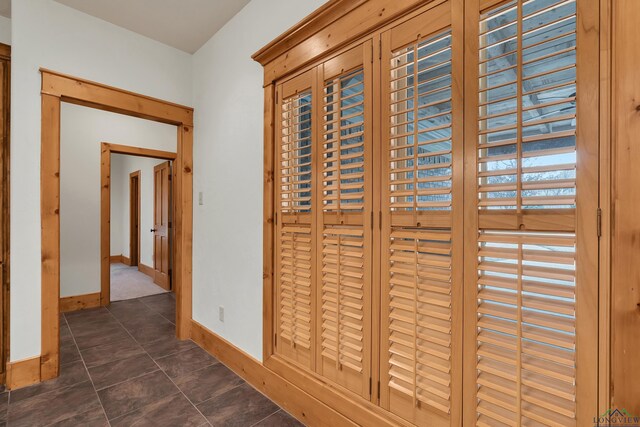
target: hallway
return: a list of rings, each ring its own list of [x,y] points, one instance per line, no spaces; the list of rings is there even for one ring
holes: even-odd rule
[[[175,299],[173,292],[136,299],[116,302],[109,307],[68,313],[61,316],[61,376],[53,380],[5,393],[0,395],[0,426],[134,426],[294,426],[301,426],[298,422],[191,341],[179,341],[174,337]]]

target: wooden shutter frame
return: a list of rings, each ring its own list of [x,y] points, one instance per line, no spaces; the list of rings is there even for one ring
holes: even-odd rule
[[[378,7],[382,8],[388,3],[384,0],[337,0],[326,5],[259,52],[253,57],[265,66],[265,137],[264,262],[264,365],[278,374],[298,384],[304,384],[314,396],[338,408],[359,409],[361,413],[353,413],[353,419],[375,421],[382,424],[390,423],[405,424],[399,419],[389,415],[374,405],[364,405],[337,390],[333,393],[326,393],[326,387],[322,381],[302,371],[287,366],[273,354],[272,335],[269,331],[272,308],[272,294],[273,272],[270,268],[273,264],[273,227],[276,220],[273,207],[273,180],[273,119],[274,99],[277,98],[274,81],[294,70],[310,69],[317,58],[345,50],[357,43],[351,41],[362,38],[362,34],[372,34],[374,38],[374,58],[379,56],[378,35],[396,24],[388,25],[395,18],[399,23],[423,12],[424,1],[405,2],[373,18]],[[546,216],[524,213],[519,217],[493,215],[492,224],[507,229],[522,225],[527,229],[545,230],[558,225],[568,229],[574,227],[571,215],[549,212]],[[599,38],[600,21],[602,17],[602,29],[606,29],[606,11],[598,12],[598,0],[577,0],[579,13],[582,17],[576,30],[592,43]],[[579,151],[585,148],[586,162],[596,166],[584,174],[597,174],[597,140],[583,141],[578,138]],[[465,14],[457,14],[454,19],[464,21],[465,32],[474,27],[469,11],[478,0],[465,0]],[[468,228],[477,229],[479,213],[464,209],[465,234]],[[591,116],[598,116],[598,93],[607,94],[601,86],[590,93],[591,98],[587,103],[591,108]],[[585,208],[583,221],[577,220],[590,230],[595,230],[597,226],[595,215]],[[374,135],[374,162],[380,162],[378,135]],[[601,392],[606,381],[607,368],[602,364],[605,359],[601,357]],[[465,60],[469,57],[470,45],[477,41],[465,36]],[[367,16],[363,4],[370,8],[371,17],[365,25],[360,17]],[[598,126],[598,120],[606,119],[606,113],[601,110],[599,119],[588,124],[592,128]],[[374,68],[374,86],[379,87],[380,75],[378,69]],[[373,402],[376,394],[375,359],[373,365]],[[380,117],[380,108],[378,100],[373,100],[375,116]],[[380,211],[379,199],[374,194],[374,214]],[[465,255],[465,265],[471,263],[475,266],[475,258]],[[592,193],[597,191],[597,186],[587,190],[578,186],[578,198],[581,190]],[[379,270],[374,268],[374,290],[378,280]],[[600,400],[601,408],[607,408],[606,400],[601,393]],[[465,132],[476,124],[466,119]],[[597,307],[597,295],[592,295],[590,305]],[[464,169],[475,168],[468,164],[470,160],[466,155]],[[465,175],[465,189],[469,188],[471,178]],[[378,215],[374,215],[374,229],[379,227]],[[502,0],[494,0],[484,3],[489,6]],[[465,87],[474,82],[465,77]],[[597,58],[598,52],[590,49],[593,58]],[[470,389],[465,382],[464,392],[466,396]],[[588,205],[597,207],[597,199]],[[606,325],[600,324],[601,331],[606,331]],[[466,293],[465,300],[474,298]],[[380,188],[380,183],[375,179],[376,187]],[[590,266],[592,270],[597,267],[597,263]],[[350,22],[350,26],[344,26],[344,22]],[[601,277],[607,276],[600,270]],[[337,31],[346,28],[351,31]],[[598,67],[591,64],[591,70]],[[593,253],[587,256],[593,260]],[[601,0],[602,5],[609,0]],[[376,315],[374,321],[380,321]],[[606,40],[606,33],[601,39]],[[608,320],[605,315],[601,320]]]

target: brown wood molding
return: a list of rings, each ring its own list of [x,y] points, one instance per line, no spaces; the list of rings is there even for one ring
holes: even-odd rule
[[[163,159],[170,160],[175,160],[178,153],[159,150],[128,146],[103,142],[102,147],[108,149],[111,154],[119,154],[135,156],[142,157]]]
[[[265,87],[281,77],[315,60],[320,57],[338,49],[352,41],[372,32],[393,20],[416,9],[428,3],[440,3],[440,0],[396,0],[392,1],[384,0],[333,0],[318,9],[306,18],[257,52],[251,57],[264,66]]]
[[[193,109],[191,108],[48,70],[41,69],[42,86],[41,101],[41,261],[42,274],[40,379],[45,380],[58,377],[60,368],[59,360],[60,220],[60,123],[61,101],[140,118],[176,125],[178,150],[174,160],[179,167],[174,182],[180,182],[179,191],[174,190],[174,216],[177,226],[174,232],[176,272],[175,285],[178,298],[177,314],[177,337],[183,339],[188,338],[191,324],[192,246],[193,137]],[[143,155],[139,149],[127,149],[117,145],[102,145],[101,153],[101,304],[109,304],[109,289],[103,286],[108,283],[110,274],[109,225],[110,203],[110,155],[112,151],[117,152],[128,150],[126,154]],[[156,150],[147,157],[156,157]]]
[[[193,125],[193,108],[139,94],[88,80],[41,68],[42,80],[41,93],[61,98],[63,101],[89,107],[175,125]]]
[[[123,255],[110,255],[109,260],[111,264],[117,263],[121,263],[130,266],[131,264],[130,258]]]
[[[39,356],[27,359],[7,363],[7,387],[12,390],[34,384],[41,380],[41,361]]]
[[[11,56],[11,46],[6,44],[0,43],[0,59],[9,60],[10,60]]]
[[[148,276],[153,280],[155,276],[155,270],[151,267],[144,264],[140,262],[138,265],[138,270],[142,273]]]
[[[74,296],[64,297],[60,298],[60,312],[69,312],[92,308],[99,307],[101,299],[101,292],[86,294]]]
[[[197,322],[192,321],[191,336],[192,340],[215,357],[258,390],[277,403],[292,415],[306,425],[339,427],[344,426],[356,426],[357,424],[335,410],[321,402],[303,390],[266,368],[263,364]]]

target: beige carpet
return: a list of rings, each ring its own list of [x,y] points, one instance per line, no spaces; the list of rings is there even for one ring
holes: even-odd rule
[[[111,264],[110,276],[111,280],[110,290],[111,296],[111,301],[118,301],[165,293],[167,291],[153,283],[152,279],[148,276],[138,271],[137,267],[130,267],[120,263]]]

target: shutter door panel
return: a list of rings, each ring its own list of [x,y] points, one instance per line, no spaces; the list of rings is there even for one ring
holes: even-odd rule
[[[467,164],[476,166],[476,180],[467,189],[477,197],[466,209],[478,209],[477,224],[471,223],[477,235],[476,248],[469,248],[466,281],[468,291],[465,332],[472,335],[465,341],[476,351],[465,371],[475,374],[465,383],[473,392],[465,395],[476,407],[468,416],[468,423],[484,426],[576,426],[590,423],[598,408],[588,406],[597,390],[588,388],[597,373],[594,355],[597,351],[597,314],[586,309],[598,283],[578,273],[582,261],[594,257],[585,255],[587,240],[580,241],[589,227],[580,226],[580,206],[587,206],[578,197],[580,173],[579,154],[580,99],[589,98],[579,85],[577,48],[579,41],[576,0],[512,0],[500,2],[479,2],[487,8],[474,10],[477,26],[477,50],[467,57],[477,62],[477,80],[467,79],[470,98],[467,121],[478,120],[475,132],[469,132],[469,146],[475,143],[476,150],[467,152]],[[595,185],[589,173],[582,172],[584,189]],[[589,83],[586,78],[581,83],[587,88]]]
[[[276,172],[276,204],[278,217],[275,258],[276,262],[276,329],[276,353],[308,369],[313,369],[314,354],[316,346],[314,310],[315,300],[315,250],[314,245],[315,227],[312,216],[314,209],[314,139],[315,124],[312,89],[314,77],[313,72],[306,72],[278,86],[277,90],[279,98],[276,107],[276,121],[277,143],[276,158],[278,162]]]
[[[371,209],[371,172],[370,99],[370,78],[369,59],[365,70],[365,52],[370,55],[371,46],[369,42],[330,59],[322,65],[322,113],[319,139],[320,143],[321,175],[319,179],[322,190],[318,204],[322,207],[318,216],[318,281],[319,285],[318,334],[320,338],[317,370],[322,376],[368,399],[371,358],[371,265],[372,241],[369,220]]]
[[[457,81],[460,77],[461,40],[455,40],[451,26],[452,2],[444,2],[382,35],[382,72],[383,152],[382,245],[381,388],[381,405],[393,413],[417,425],[458,425],[461,415],[461,321],[461,238],[462,234],[461,187],[454,183],[453,158],[462,154],[461,121],[462,100]],[[461,169],[455,169],[455,176],[460,179]]]

